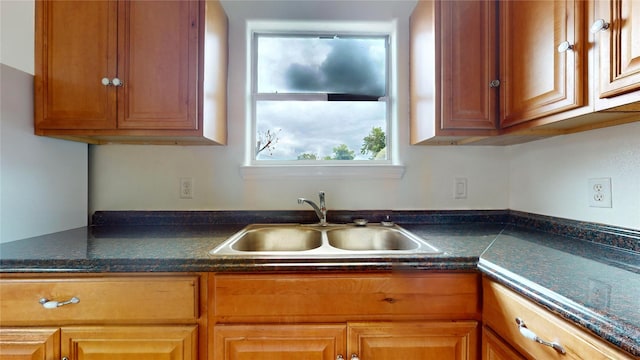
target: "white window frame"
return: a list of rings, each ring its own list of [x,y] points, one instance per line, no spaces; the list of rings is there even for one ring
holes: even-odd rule
[[[400,165],[398,159],[398,126],[397,85],[396,79],[397,75],[397,25],[395,20],[380,22],[302,22],[280,21],[247,21],[247,99],[246,108],[247,112],[245,158],[245,165],[241,167],[241,173],[244,179],[270,178],[314,177],[335,178],[401,178],[404,172],[404,166]],[[267,100],[274,94],[256,94],[257,78],[256,70],[257,42],[253,40],[257,33],[262,34],[274,33],[279,34],[334,34],[361,36],[387,36],[389,43],[387,53],[387,93],[384,100],[387,104],[386,148],[387,160],[290,160],[284,161],[255,159],[256,129],[256,101]],[[286,98],[298,100],[302,98],[317,100],[326,95],[288,94]],[[278,100],[284,100],[279,95]]]

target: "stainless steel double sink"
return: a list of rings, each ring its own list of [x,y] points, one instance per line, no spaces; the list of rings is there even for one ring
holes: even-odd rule
[[[369,224],[362,226],[351,224],[308,225],[296,224],[251,224],[240,231],[209,252],[213,255],[225,255],[254,256],[258,257],[267,256],[302,256],[325,255],[339,256],[362,255],[423,254],[437,254],[442,252],[422,239],[397,225],[384,226],[380,224]]]

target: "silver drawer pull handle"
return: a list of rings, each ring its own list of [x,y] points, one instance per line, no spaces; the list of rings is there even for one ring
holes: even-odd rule
[[[531,340],[541,344],[552,348],[561,354],[566,354],[566,352],[562,345],[556,342],[551,342],[544,340],[537,336],[534,332],[527,328],[523,320],[517,317],[515,320],[518,326],[520,333],[525,337]]]
[[[60,302],[56,301],[51,301],[45,298],[40,298],[39,302],[44,308],[48,309],[52,309],[66,305],[71,304],[75,304],[79,303],[80,299],[76,297],[73,297],[67,301]]]

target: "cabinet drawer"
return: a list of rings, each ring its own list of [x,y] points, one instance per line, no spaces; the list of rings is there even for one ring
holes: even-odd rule
[[[632,359],[632,357],[572,324],[562,319],[505,287],[483,278],[483,297],[484,301],[483,316],[483,322],[528,359]],[[527,328],[532,331],[543,340],[559,343],[567,353],[561,354],[552,348],[533,341],[521,335],[515,318],[523,319]]]
[[[194,322],[198,316],[198,295],[199,289],[198,276],[118,276],[96,277],[71,277],[7,278],[0,279],[0,324],[4,326],[11,325],[40,325],[53,324],[57,325],[99,322],[104,323],[127,323]],[[63,302],[73,297],[79,298],[79,302],[54,308],[46,308],[40,303],[40,299]]]
[[[477,274],[466,273],[450,274],[424,274],[396,272],[392,273],[372,274],[223,274],[212,277],[209,298],[215,299],[211,308],[216,322],[290,322],[407,319],[479,319],[480,314],[479,299],[479,279]]]

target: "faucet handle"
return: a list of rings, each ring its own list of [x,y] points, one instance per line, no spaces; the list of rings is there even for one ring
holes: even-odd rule
[[[385,219],[386,220],[381,221],[381,225],[385,227],[393,227],[395,225],[393,221],[390,220],[390,216],[387,215]]]

